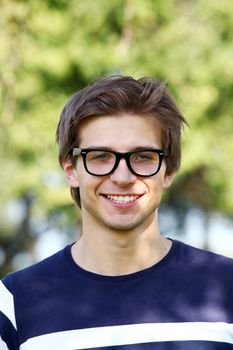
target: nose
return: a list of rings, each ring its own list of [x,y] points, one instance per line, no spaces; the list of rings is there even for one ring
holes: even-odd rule
[[[121,159],[119,162],[117,169],[110,175],[111,180],[119,185],[124,186],[131,184],[135,182],[137,178],[129,169],[125,159]]]

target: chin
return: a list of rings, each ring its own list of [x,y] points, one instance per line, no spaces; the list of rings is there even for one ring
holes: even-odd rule
[[[131,231],[135,229],[144,223],[140,220],[141,221],[131,222],[133,221],[121,222],[111,222],[109,221],[104,223],[106,227],[107,227],[112,230],[120,232]]]

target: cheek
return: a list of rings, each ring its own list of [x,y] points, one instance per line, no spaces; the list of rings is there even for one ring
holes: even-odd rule
[[[77,177],[79,182],[80,194],[84,193],[86,197],[93,197],[93,195],[95,195],[101,183],[98,177],[93,176],[82,170],[79,173],[77,169]]]
[[[147,182],[147,186],[150,188],[159,188],[163,186],[163,182],[164,178],[162,175],[163,174],[157,174],[152,177],[153,178],[149,178],[145,181]]]
[[[164,178],[162,177],[156,177],[152,179],[148,179],[146,182],[146,185],[149,191],[149,192],[152,196],[152,201],[155,198],[161,197],[163,192],[164,186]]]

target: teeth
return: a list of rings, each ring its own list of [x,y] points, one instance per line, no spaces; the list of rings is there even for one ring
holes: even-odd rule
[[[133,196],[135,195],[128,196],[130,195],[124,196],[108,195],[107,194],[107,198],[115,202],[120,203],[126,203],[131,202],[137,199],[140,196]]]

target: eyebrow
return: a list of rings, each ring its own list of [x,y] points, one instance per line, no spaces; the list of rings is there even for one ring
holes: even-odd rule
[[[149,145],[146,146],[138,146],[130,149],[131,153],[132,152],[136,151],[135,152],[143,150],[152,149],[163,149],[160,147],[155,146],[157,147]],[[110,147],[103,146],[99,146],[91,145],[87,147],[84,148],[87,149],[94,149],[106,151],[110,151],[117,152],[116,150]]]

